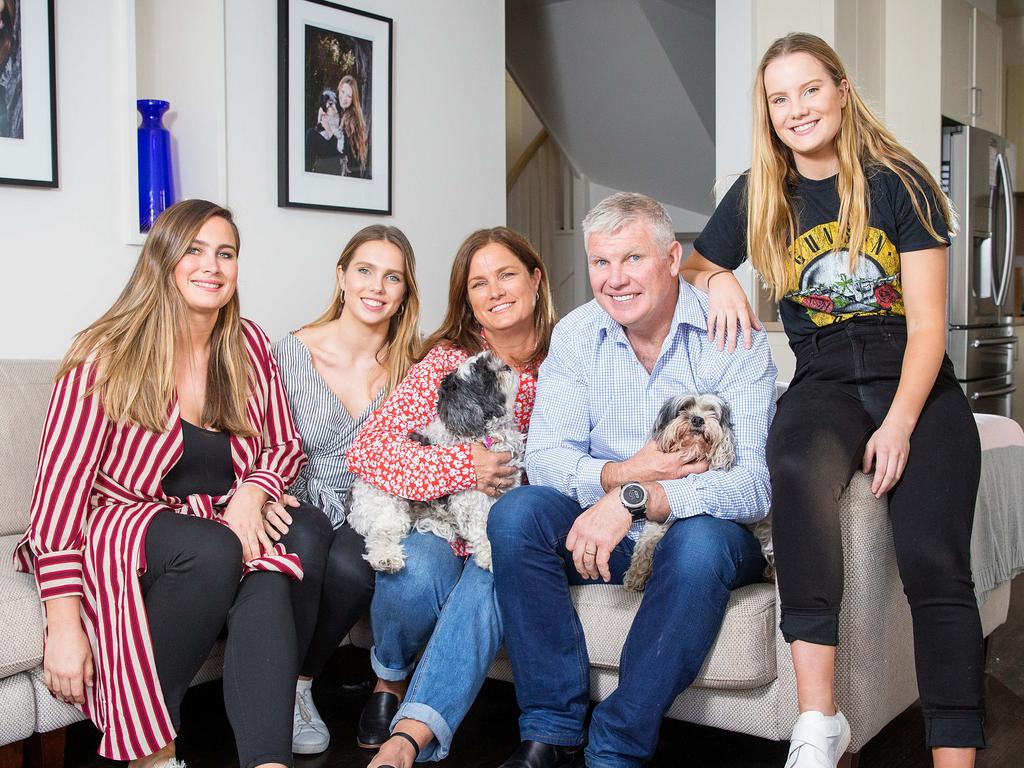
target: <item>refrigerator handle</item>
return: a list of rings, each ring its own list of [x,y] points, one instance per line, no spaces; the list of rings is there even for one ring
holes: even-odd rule
[[[1005,220],[1007,229],[1004,239],[1003,270],[1002,283],[995,298],[996,305],[1001,308],[1006,298],[1013,272],[1012,265],[1014,249],[1014,201],[1011,180],[1005,154],[999,153],[996,158],[997,169],[1002,178],[1003,200],[1006,210]]]

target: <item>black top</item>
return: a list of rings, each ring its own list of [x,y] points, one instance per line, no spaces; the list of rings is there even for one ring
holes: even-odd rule
[[[195,494],[203,494],[216,497],[226,494],[233,485],[235,478],[231,453],[230,437],[228,433],[212,431],[200,428],[182,419],[180,423],[182,429],[183,453],[179,460],[163,478],[162,485],[165,495],[182,498]]]
[[[779,313],[792,347],[821,328],[859,316],[885,315],[905,316],[902,291],[900,253],[946,246],[949,241],[937,240],[928,233],[914,211],[910,194],[900,178],[886,167],[867,169],[870,198],[869,220],[864,247],[854,274],[850,276],[848,250],[834,251],[840,205],[836,175],[819,181],[801,177],[789,193],[797,216],[797,241],[788,248],[793,259],[788,263],[788,282]],[[743,174],[733,185],[715,211],[693,246],[703,257],[725,268],[735,269],[747,258],[746,245],[747,216],[746,211],[747,174]],[[931,225],[941,235],[948,230],[936,203],[923,180],[917,177],[926,194],[931,213]]]

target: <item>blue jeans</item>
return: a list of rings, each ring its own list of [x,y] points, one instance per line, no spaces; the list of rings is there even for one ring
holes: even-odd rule
[[[652,574],[621,654],[618,689],[593,710],[585,758],[589,768],[642,766],[655,752],[661,719],[675,698],[694,680],[720,628],[731,590],[759,580],[764,564],[757,541],[747,529],[733,522],[702,515],[679,520],[671,527],[654,552]],[[584,744],[584,720],[589,702],[590,679],[589,660],[582,628],[570,598],[569,585],[595,583],[579,576],[565,547],[566,536],[582,508],[571,499],[546,487],[524,486],[510,491],[490,511],[488,533],[493,550],[495,582],[521,714],[520,738],[569,747]],[[610,561],[612,583],[620,583],[631,558],[633,542],[626,538],[614,549]]]
[[[437,536],[413,531],[403,542],[407,555],[405,569],[393,574],[378,573],[371,611],[374,639],[370,662],[377,676],[385,680],[404,680],[416,668],[405,697],[391,726],[405,717],[422,722],[432,730],[436,740],[421,751],[419,761],[440,760],[448,755],[452,737],[477,695],[502,641],[502,627],[496,604],[492,573],[478,567],[473,559],[456,557],[447,541]],[[423,653],[417,666],[414,661],[421,649]]]

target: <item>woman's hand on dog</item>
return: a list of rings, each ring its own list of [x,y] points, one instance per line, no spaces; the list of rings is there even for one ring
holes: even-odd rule
[[[476,489],[494,498],[499,496],[513,486],[515,476],[520,470],[516,467],[509,464],[512,459],[512,452],[492,452],[481,443],[477,442],[471,444],[476,480]]]
[[[692,474],[698,474],[708,470],[708,463],[704,461],[686,463],[681,453],[672,452],[668,453],[660,451],[653,440],[648,442],[632,457],[622,462],[609,462],[602,471],[602,485],[606,491],[628,482],[653,482],[680,479]]]
[[[280,540],[282,536],[288,533],[292,518],[285,507],[298,507],[300,503],[297,498],[288,494],[283,494],[279,502],[268,501],[263,505],[264,527],[266,534],[276,542]]]

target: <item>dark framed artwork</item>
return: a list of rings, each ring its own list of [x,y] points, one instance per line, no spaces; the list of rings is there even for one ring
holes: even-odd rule
[[[392,214],[391,116],[392,102],[392,19],[323,0],[278,0],[278,205],[284,207],[301,207]]]
[[[53,0],[0,0],[0,183],[20,185],[58,187],[56,115],[54,8]]]

